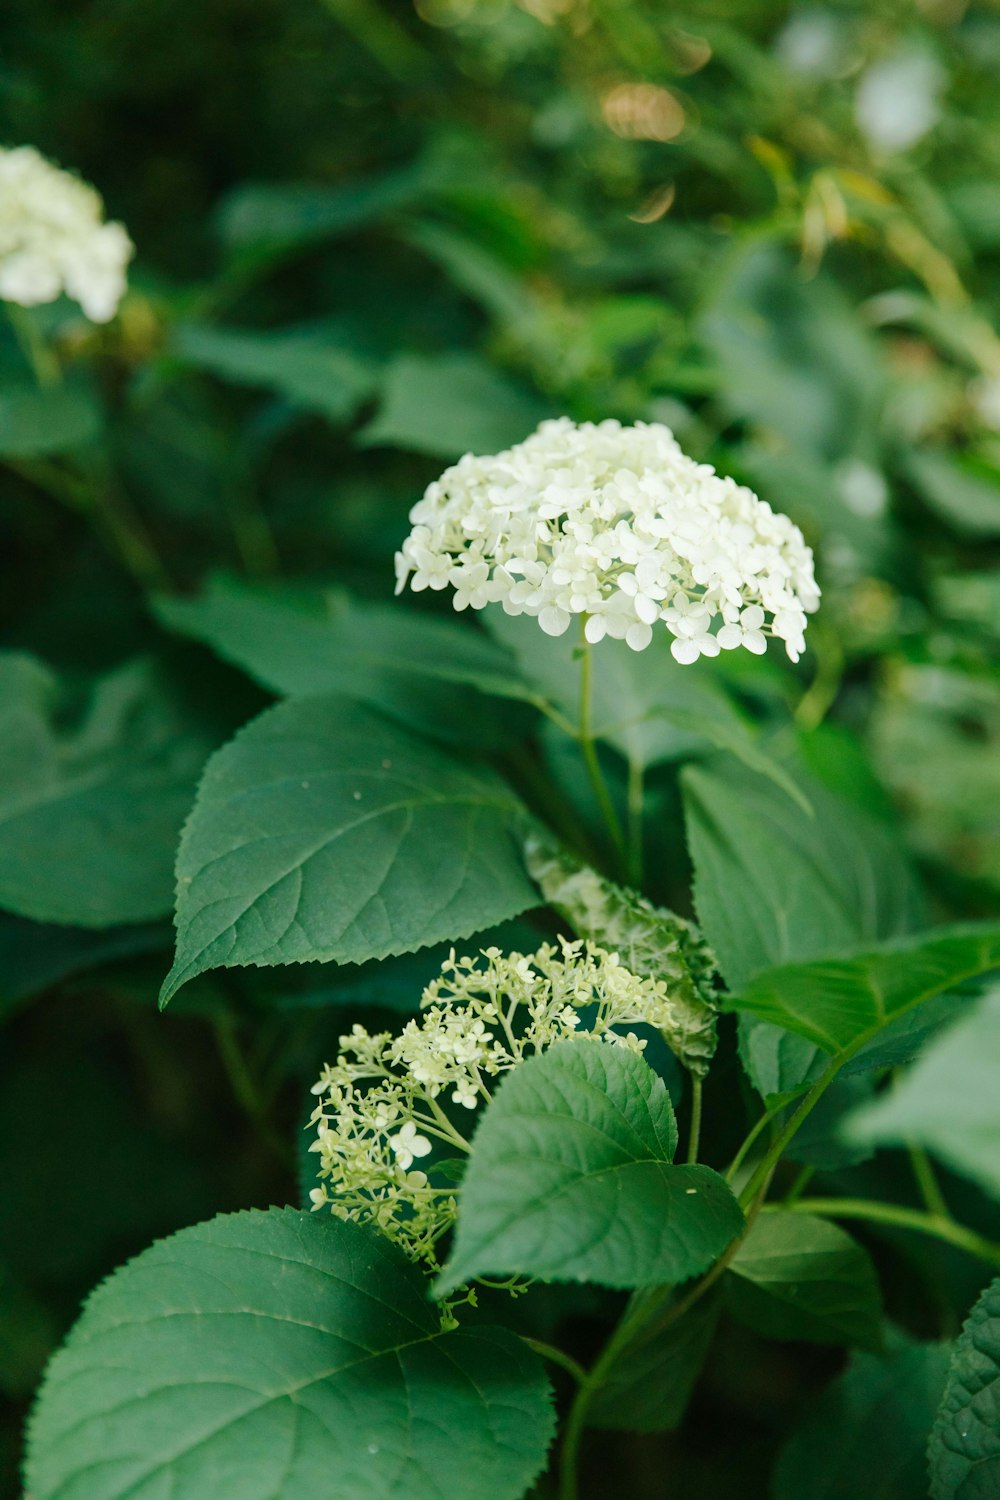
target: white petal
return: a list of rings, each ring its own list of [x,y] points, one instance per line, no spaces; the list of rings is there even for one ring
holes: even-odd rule
[[[565,633],[570,623],[570,614],[556,606],[547,606],[538,615],[539,624],[544,633],[554,637],[558,637]]]
[[[637,652],[646,648],[651,642],[653,633],[650,624],[639,622],[630,626],[626,633],[625,639],[629,647]]]
[[[602,640],[606,633],[606,623],[602,616],[596,615],[588,618],[585,627],[585,639],[592,644],[596,644]]]
[[[752,654],[759,655],[765,654],[767,647],[766,639],[762,632],[758,631],[749,631],[744,633],[743,640],[743,644]]]
[[[675,659],[682,665],[689,665],[697,661],[701,653],[700,648],[695,641],[676,639],[671,643],[671,652]]]

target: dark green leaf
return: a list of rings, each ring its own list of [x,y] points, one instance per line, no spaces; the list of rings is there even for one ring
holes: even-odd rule
[[[420,1273],[388,1241],[358,1226],[283,1209],[221,1217],[160,1242],[121,1269],[93,1295],[65,1347],[50,1366],[31,1427],[27,1485],[35,1500],[86,1494],[89,1500],[122,1500],[141,1491],[182,1495],[188,1500],[238,1495],[241,1500],[299,1500],[312,1495],[334,1500],[505,1500],[519,1500],[543,1465],[554,1422],[541,1363],[512,1334],[489,1327],[443,1332]]]
[[[767,1338],[853,1345],[877,1350],[881,1343],[881,1299],[877,1278],[869,1256],[845,1230],[825,1219],[787,1211],[761,1213],[732,1260],[725,1281],[726,1304],[730,1313]]]
[[[161,995],[164,1003],[189,979],[213,967],[314,961],[356,963],[471,934],[526,910],[538,899],[523,870],[517,826],[523,809],[502,781],[486,768],[460,764],[359,703],[337,695],[283,702],[258,717],[210,761],[178,853],[177,956]]]
[[[458,1226],[451,1258],[439,1281],[439,1291],[450,1290],[480,1275],[522,1275],[551,1280],[580,1280],[621,1287],[648,1286],[683,1280],[706,1268],[742,1229],[742,1214],[724,1180],[705,1167],[671,1165],[678,1135],[666,1086],[639,1056],[610,1044],[585,1039],[560,1044],[524,1063],[505,1078],[476,1133],[462,1193]]]
[[[763,968],[782,961],[815,957],[909,930],[921,919],[920,893],[904,854],[883,825],[847,805],[819,784],[799,777],[814,812],[810,818],[778,787],[735,762],[721,761],[686,768],[682,777],[689,844],[695,869],[695,904],[702,927],[730,987],[738,989]]]
[[[526,438],[544,417],[553,414],[536,396],[519,388],[478,357],[470,354],[399,354],[385,373],[381,408],[372,422],[361,432],[359,440],[365,447],[392,447],[454,459],[469,451],[481,454],[496,453]]]
[[[118,927],[99,930],[47,925],[0,913],[0,1017],[7,1015],[21,1002],[73,975],[117,959],[147,953],[169,951],[173,939],[168,923]]]
[[[948,1345],[900,1343],[884,1356],[857,1354],[846,1372],[825,1391],[814,1409],[783,1450],[775,1472],[772,1500],[895,1500],[927,1500],[926,1439],[943,1388],[950,1350]]]
[[[757,975],[731,1002],[734,1007],[781,1025],[834,1054],[871,1038],[904,1012],[1000,964],[1000,925],[985,923],[939,928],[921,936],[897,941],[844,958],[781,966]]]
[[[927,1147],[957,1171],[972,1178],[993,1195],[1000,1194],[1000,1083],[997,1064],[1000,1057],[1000,991],[995,991],[970,1010],[963,1006],[960,1019],[932,1042],[894,1088],[854,1114],[845,1127],[850,1139],[868,1144],[919,1144]]]
[[[909,454],[906,464],[908,474],[930,508],[959,532],[972,536],[1000,536],[1000,471],[985,462],[979,465],[945,451],[926,448]]]
[[[0,663],[0,905],[35,921],[96,928],[143,921],[168,913],[172,902],[172,865],[178,835],[213,740],[199,725],[191,723],[178,701],[150,665],[135,661],[96,682],[84,719],[64,730],[57,720],[62,695],[55,678],[35,659],[7,654]]]
[[[159,597],[154,605],[158,618],[172,630],[203,642],[276,694],[298,696],[336,691],[371,703],[432,737],[493,746],[523,725],[516,712],[490,704],[477,694],[470,698],[469,686],[501,697],[530,698],[506,653],[485,637],[455,621],[441,620],[400,607],[363,603],[339,593],[250,585],[218,574],[197,599]]]
[[[219,328],[208,325],[188,324],[177,329],[167,351],[182,363],[205,369],[234,384],[261,387],[277,392],[296,405],[339,422],[346,421],[374,389],[374,372],[351,351],[302,335]]]
[[[972,1311],[956,1343],[940,1408],[929,1443],[932,1500],[994,1500],[1000,1490],[1000,1278],[988,1285]]]
[[[662,1331],[641,1332],[623,1345],[587,1407],[588,1425],[598,1428],[645,1432],[672,1430],[680,1424],[714,1335],[722,1307],[721,1297],[714,1288]]]
[[[83,392],[62,387],[41,389],[8,387],[0,390],[0,456],[12,459],[26,459],[65,452],[90,442],[100,431],[101,415],[96,403]]]

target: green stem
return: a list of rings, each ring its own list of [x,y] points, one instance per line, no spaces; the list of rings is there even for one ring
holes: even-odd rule
[[[779,1111],[771,1108],[762,1114],[751,1128],[738,1150],[725,1174],[727,1182],[732,1183],[737,1176],[748,1154],[760,1135],[774,1119]]]
[[[940,1187],[931,1163],[926,1153],[922,1148],[911,1144],[908,1148],[912,1169],[920,1194],[925,1206],[931,1215],[937,1218],[951,1220],[951,1214]]]
[[[629,884],[635,889],[641,889],[644,870],[644,767],[638,762],[630,759],[628,769],[627,800],[627,870]]]
[[[815,1167],[807,1165],[803,1166],[781,1204],[782,1208],[791,1208],[798,1201],[809,1182],[815,1173]]]
[[[594,794],[623,869],[627,867],[628,859],[621,824],[600,766],[599,759],[591,727],[592,685],[592,649],[585,635],[585,617],[580,615],[581,650],[581,673],[579,727],[577,737]]]
[[[817,1081],[813,1084],[784,1127],[778,1134],[740,1194],[740,1203],[744,1208],[755,1199],[762,1186],[768,1182],[786,1148],[804,1121],[846,1061],[849,1054],[845,1052],[834,1058]]]
[[[261,1099],[256,1081],[250,1071],[239,1043],[233,1022],[228,1017],[216,1017],[213,1024],[219,1054],[234,1096],[256,1128],[260,1138],[285,1168],[294,1165],[289,1146],[272,1127],[266,1108]]]
[[[946,1217],[924,1211],[859,1199],[800,1199],[791,1206],[791,1211],[838,1218],[851,1218],[886,1224],[931,1236],[960,1248],[994,1266],[1000,1267],[1000,1245]]]
[[[54,351],[43,339],[32,316],[17,304],[6,303],[8,317],[17,342],[39,385],[44,388],[52,388],[62,381],[62,368]]]
[[[568,1354],[554,1346],[522,1334],[522,1341],[543,1359],[560,1367],[570,1374],[578,1385],[582,1385],[586,1379],[586,1372],[582,1366]]]
[[[690,1077],[691,1085],[691,1113],[687,1160],[687,1164],[696,1164],[698,1156],[702,1118],[703,1092],[703,1081],[701,1077],[692,1073]]]

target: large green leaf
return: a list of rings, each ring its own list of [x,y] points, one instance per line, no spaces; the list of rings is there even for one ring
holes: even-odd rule
[[[211,759],[178,851],[177,958],[163,989],[164,1004],[186,980],[213,967],[276,964],[314,960],[358,963],[471,934],[537,904],[535,893],[523,870],[517,826],[524,810],[502,781],[486,768],[460,764],[353,699],[332,695],[291,700],[265,711]]]
[[[868,1144],[923,1144],[956,1170],[972,1178],[994,1195],[1000,1194],[1000,995],[997,989],[968,1012],[964,1006],[959,1020],[928,1046],[897,1086],[854,1114],[844,1127],[851,1139]],[[1000,956],[1000,938],[995,952]]]
[[[135,661],[97,681],[84,715],[64,724],[64,695],[55,677],[34,658],[7,653],[0,657],[0,906],[35,921],[98,928],[145,921],[168,913],[172,902],[172,863],[182,822],[190,806],[199,773],[213,745],[213,734],[192,719],[152,665]]]
[[[175,1494],[189,1500],[303,1500],[308,1495],[340,1500],[518,1500],[542,1467],[553,1426],[548,1386],[538,1360],[515,1336],[492,1326],[444,1332],[421,1275],[387,1240],[359,1226],[284,1209],[224,1216],[156,1244],[101,1285],[49,1370],[31,1426],[26,1484],[35,1500],[125,1500],[125,1496]]]
[[[767,1338],[853,1345],[877,1350],[881,1343],[881,1300],[877,1278],[868,1254],[845,1230],[825,1219],[780,1210],[760,1215],[729,1265],[725,1287],[728,1311]]]
[[[622,1345],[587,1405],[588,1426],[606,1429],[646,1432],[672,1430],[680,1424],[712,1341],[722,1309],[722,1298],[715,1287],[665,1328],[640,1330]]]
[[[373,703],[424,733],[461,742],[494,745],[523,725],[508,704],[501,709],[470,688],[501,697],[531,699],[530,689],[520,681],[508,655],[487,638],[455,621],[442,620],[401,607],[365,603],[331,591],[267,587],[216,575],[197,598],[159,597],[154,604],[158,618],[172,630],[200,641],[278,695],[301,696],[335,691]]]
[[[771,1500],[894,1500],[927,1500],[926,1439],[945,1382],[950,1345],[913,1345],[897,1341],[897,1346],[884,1356],[856,1354],[846,1372],[832,1383],[784,1449],[777,1464]]]
[[[956,1343],[940,1409],[929,1442],[932,1500],[994,1500],[1000,1490],[1000,1278],[986,1288],[970,1315]]]
[[[187,324],[175,330],[168,353],[186,365],[204,369],[234,384],[272,389],[296,405],[339,422],[346,421],[374,389],[374,372],[351,351],[302,334],[220,328],[209,325]]]
[[[361,432],[359,442],[368,447],[392,447],[448,458],[457,458],[466,452],[495,453],[525,439],[552,410],[529,392],[523,391],[477,356],[465,353],[426,355],[404,353],[397,356],[385,374],[381,407],[372,422]]]
[[[769,965],[856,948],[861,941],[885,938],[911,930],[923,914],[920,894],[908,863],[887,829],[811,780],[799,777],[813,811],[810,817],[778,787],[734,760],[685,768],[682,779],[689,844],[695,871],[695,903],[702,929],[718,956],[720,969],[732,989],[742,988],[753,975]]]
[[[91,441],[100,432],[101,412],[95,401],[84,391],[57,386],[53,388],[9,387],[0,390],[0,458],[25,459],[67,452]]]
[[[782,1026],[832,1053],[859,1046],[911,1008],[1000,965],[1000,925],[987,923],[939,928],[921,936],[896,941],[846,957],[777,967],[757,975],[730,1003],[735,1007]]]
[[[798,791],[759,749],[748,723],[724,691],[712,662],[682,666],[670,654],[671,637],[664,627],[645,651],[635,652],[624,642],[606,638],[591,652],[592,689],[591,726],[594,736],[608,743],[639,768],[723,748],[751,763],[765,775],[775,775],[795,798]],[[559,708],[573,725],[579,722],[581,678],[579,633],[573,628],[557,639],[544,634],[533,617],[506,615],[499,607],[486,609],[483,617],[491,633],[514,654],[524,679]]]
[[[116,960],[136,955],[170,951],[172,930],[167,922],[94,929],[41,924],[0,912],[0,1019],[5,1018],[22,1002],[73,975]]]
[[[718,1175],[703,1166],[671,1166],[677,1140],[676,1124],[666,1087],[638,1055],[606,1043],[583,1039],[560,1044],[522,1064],[505,1078],[477,1131],[462,1189],[458,1227],[451,1257],[438,1285],[444,1292],[484,1274],[517,1274],[549,1280],[580,1280],[620,1287],[648,1286],[683,1280],[706,1268],[742,1229],[742,1215],[730,1190]]]

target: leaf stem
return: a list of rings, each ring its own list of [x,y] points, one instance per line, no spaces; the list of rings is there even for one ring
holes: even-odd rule
[[[925,1151],[921,1147],[911,1144],[907,1148],[913,1172],[922,1200],[929,1213],[936,1218],[951,1220],[952,1216],[942,1192],[932,1165]]]
[[[591,726],[592,696],[592,648],[585,635],[586,618],[580,615],[581,667],[579,724],[577,735],[590,783],[623,869],[627,868],[628,856],[622,827],[601,768]]]
[[[791,1211],[838,1218],[851,1218],[887,1224],[925,1234],[945,1241],[994,1266],[1000,1267],[1000,1245],[946,1217],[925,1211],[860,1199],[802,1198],[791,1204],[774,1205]]]
[[[768,1182],[784,1151],[831,1082],[848,1059],[848,1053],[844,1052],[835,1057],[805,1095],[787,1123],[776,1137],[740,1194],[740,1203],[744,1208],[755,1199],[763,1184]]]
[[[697,1163],[702,1119],[703,1093],[703,1082],[702,1077],[690,1072],[691,1092],[691,1112],[687,1159],[688,1165]]]
[[[521,1335],[522,1341],[543,1359],[560,1367],[568,1373],[578,1385],[582,1385],[586,1379],[586,1371],[575,1359],[564,1351],[543,1341],[537,1340],[526,1335]]]
[[[738,1174],[749,1152],[760,1135],[775,1118],[779,1109],[766,1109],[751,1128],[738,1150],[725,1174],[727,1182],[732,1183]]]

